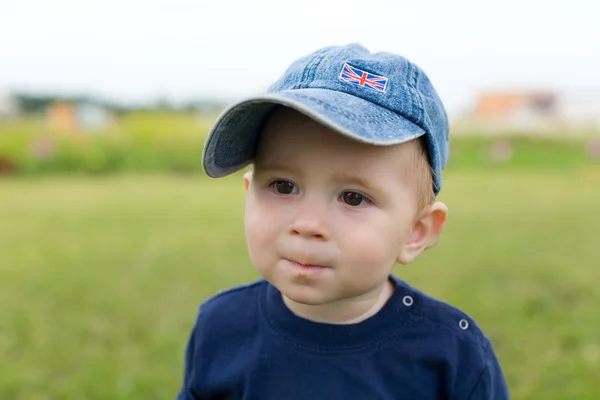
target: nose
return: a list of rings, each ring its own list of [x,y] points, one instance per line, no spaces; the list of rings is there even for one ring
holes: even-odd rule
[[[305,205],[295,217],[289,227],[289,233],[294,236],[298,236],[311,239],[328,240],[330,235],[330,229],[326,217],[326,211],[319,211],[323,209],[313,204],[314,205]]]

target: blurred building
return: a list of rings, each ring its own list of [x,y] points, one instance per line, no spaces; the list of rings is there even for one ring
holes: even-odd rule
[[[75,130],[77,125],[76,121],[74,105],[72,103],[64,101],[55,101],[48,106],[47,111],[47,117],[49,126],[53,129],[63,132],[71,132]]]
[[[95,104],[83,102],[81,103],[76,103],[68,101],[55,101],[50,104],[47,109],[47,120],[51,128],[61,132],[72,132],[82,130],[100,130],[107,127],[111,119],[111,113],[103,107]]]
[[[8,93],[4,93],[0,92],[0,119],[5,119],[17,117],[20,113],[20,106],[18,100],[14,97]]]
[[[532,134],[574,134],[581,132],[586,134],[593,133],[600,135],[600,92],[583,94],[570,92],[559,93],[552,91],[525,91],[514,90],[512,91],[490,91],[481,93],[477,98],[472,111],[457,122],[455,133],[501,134],[505,132]]]
[[[557,97],[553,92],[533,91],[508,91],[506,92],[492,92],[482,93],[478,98],[476,102],[473,117],[479,121],[491,123],[500,124],[514,128],[535,128],[545,124],[556,115]]]
[[[580,127],[600,128],[600,92],[589,91],[587,92],[577,92],[567,93],[560,97],[557,107],[557,116],[562,123],[573,126]]]

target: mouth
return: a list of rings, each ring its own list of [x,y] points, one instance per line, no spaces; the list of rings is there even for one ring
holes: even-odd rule
[[[285,259],[293,268],[305,271],[315,271],[324,270],[330,268],[329,266],[320,265],[316,264],[300,262],[289,259]]]

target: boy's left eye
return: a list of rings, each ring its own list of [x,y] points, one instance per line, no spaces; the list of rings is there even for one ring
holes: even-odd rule
[[[285,194],[285,195],[298,193],[297,192],[297,188],[295,184],[289,181],[283,180],[278,180],[271,183],[271,186],[274,187],[275,191],[280,194]]]
[[[349,192],[344,192],[340,197],[341,201],[351,206],[358,206],[369,203],[369,199],[365,196],[359,193],[355,192],[347,191]]]

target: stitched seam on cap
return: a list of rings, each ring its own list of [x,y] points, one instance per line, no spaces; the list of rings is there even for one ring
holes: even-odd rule
[[[320,63],[320,62],[324,56],[325,49],[321,49],[321,51],[316,52],[313,59],[307,64],[303,72],[300,82],[296,86],[295,84],[295,88],[300,89],[307,87],[310,79],[311,71],[316,64]]]
[[[317,98],[299,93],[294,93],[295,96],[302,97],[310,100],[336,113],[344,116],[355,121],[362,121],[375,123],[383,121],[390,122],[394,122],[401,118],[390,118],[387,113],[380,113],[367,116],[363,116],[351,113],[347,111],[325,102]],[[413,122],[415,122],[403,116],[401,116]],[[393,111],[388,111],[391,113]]]
[[[317,67],[319,66],[325,56],[325,53],[321,54],[317,54],[314,59],[313,61],[307,69],[306,74],[303,78],[301,85],[302,88],[307,88],[309,85],[314,79]]]
[[[425,124],[424,117],[424,111],[423,102],[420,95],[418,90],[417,85],[418,68],[410,63],[411,67],[411,78],[409,81],[409,86],[411,89],[411,94],[413,98],[414,102],[412,101],[413,107],[415,102],[418,103],[418,110],[416,110],[418,114],[418,118],[421,123]]]

